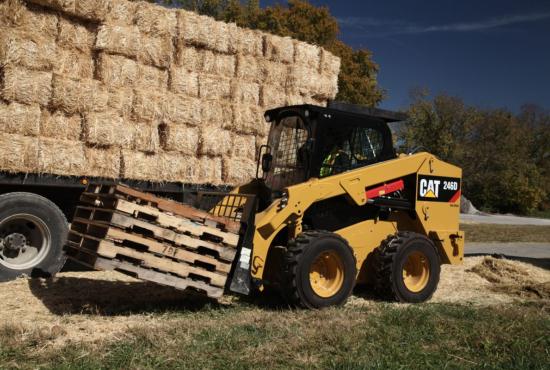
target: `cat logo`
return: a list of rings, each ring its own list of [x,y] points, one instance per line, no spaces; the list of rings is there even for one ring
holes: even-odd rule
[[[425,179],[421,179],[420,182],[419,193],[421,197],[426,198],[438,198],[439,196],[439,188],[441,181],[437,180],[429,179],[431,180]]]

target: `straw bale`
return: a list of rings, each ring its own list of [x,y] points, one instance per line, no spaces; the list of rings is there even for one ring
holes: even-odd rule
[[[202,123],[206,125],[212,126],[216,126],[228,129],[233,129],[234,123],[234,119],[233,108],[231,104],[227,102],[223,101],[202,101]]]
[[[197,161],[195,157],[187,157],[183,156],[179,153],[174,153],[166,152],[159,155],[160,172],[159,177],[164,181],[175,181],[195,184],[199,182]]]
[[[231,157],[236,157],[254,159],[256,158],[256,137],[253,135],[244,135],[234,134],[233,139],[231,151]]]
[[[210,99],[214,100],[221,99],[227,99],[231,97],[231,80],[228,78],[211,76],[209,75],[199,75],[199,96],[203,99]]]
[[[141,32],[152,36],[163,37],[172,37],[176,36],[177,26],[176,11],[174,10],[168,9],[155,5],[143,2],[139,2],[135,12],[135,23]]]
[[[39,141],[39,147],[38,172],[45,173],[70,176],[74,175],[78,176],[83,174],[86,166],[85,148],[83,143],[79,141],[62,140],[42,137]]]
[[[89,54],[94,46],[95,40],[95,30],[93,27],[74,22],[61,16],[59,20],[59,31],[57,41],[58,45],[65,48],[73,48]]]
[[[97,62],[97,70],[98,78],[110,87],[135,86],[137,81],[139,72],[137,63],[133,60],[120,55],[113,55],[105,53],[100,53]]]
[[[253,56],[240,54],[237,56],[236,71],[236,77],[240,79],[255,82],[262,82],[264,78],[263,75],[264,75],[262,67],[257,58]]]
[[[130,148],[133,143],[133,128],[130,123],[126,121],[121,117],[111,111],[96,113],[88,113],[84,115],[83,124],[83,140],[88,144],[94,146],[106,147],[111,146],[117,146],[125,148]]]
[[[264,35],[261,31],[246,29],[238,28],[234,30],[233,40],[235,39],[238,46],[236,49],[240,53],[257,57],[262,57],[264,52]]]
[[[30,105],[35,103],[44,106],[48,105],[52,94],[52,73],[48,72],[41,72],[28,70],[20,67],[13,67],[11,66],[4,69],[4,78],[2,91],[2,95],[5,100],[14,101]]]
[[[198,99],[178,94],[166,93],[162,108],[162,115],[165,122],[175,124],[182,124],[197,125],[202,122],[202,111],[201,101]]]
[[[173,151],[192,156],[197,154],[199,142],[199,130],[197,127],[193,127],[181,124],[171,124],[167,125],[165,124],[160,126],[160,134],[161,145],[164,150]]]
[[[168,68],[172,62],[172,57],[174,50],[173,44],[171,38],[167,37],[153,37],[145,35],[142,35],[137,37],[140,43],[137,54],[137,58],[141,63],[148,64],[163,68]]]
[[[203,156],[198,158],[198,167],[197,182],[204,184],[218,185],[222,184],[222,177],[223,171],[222,158],[212,158],[207,156]]]
[[[232,55],[227,55],[215,53],[208,50],[204,50],[200,52],[202,55],[200,67],[200,71],[204,73],[216,75],[227,77],[232,77],[235,75],[236,65],[236,56]]]
[[[144,87],[149,88],[164,90],[168,88],[169,73],[168,70],[158,68],[150,65],[138,64],[138,79],[137,84]]]
[[[178,31],[180,42],[226,53],[230,51],[230,37],[229,33],[231,28],[227,24],[217,21],[210,17],[205,16],[192,12],[184,10],[177,10],[177,17]]]
[[[341,65],[341,59],[328,51],[324,49],[321,49],[321,71],[323,75],[330,76],[338,76],[340,71]]]
[[[312,69],[319,70],[321,63],[321,48],[318,46],[299,41],[295,41],[295,63],[298,64],[303,65]]]
[[[8,104],[5,104],[0,101],[0,130],[2,133],[20,134],[28,136],[37,136],[40,132],[40,116],[41,114],[39,105],[26,105],[13,102]]]
[[[116,54],[121,54],[130,57],[136,57],[141,51],[142,46],[139,30],[136,26],[101,25],[99,28],[96,39],[95,48],[104,51]]]
[[[285,87],[288,79],[291,67],[285,64],[276,62],[266,61],[261,62],[262,74],[263,81],[267,84],[271,85],[275,85]]]
[[[285,105],[286,101],[286,95],[284,90],[279,87],[275,87],[271,85],[263,85],[261,89],[260,100],[260,105],[266,109],[271,109],[279,107]]]
[[[182,94],[194,97],[198,97],[199,90],[198,77],[198,73],[189,71],[185,68],[180,67],[172,66],[170,70],[170,90],[175,93]]]
[[[137,121],[158,121],[163,119],[167,98],[167,96],[157,91],[139,88],[134,89],[133,112],[133,118]]]
[[[265,50],[266,52],[265,57],[271,60],[276,62],[289,63],[293,63],[294,59],[294,41],[289,37],[281,37],[276,35],[266,34],[265,37]]]
[[[201,70],[203,62],[202,63],[203,55],[200,50],[193,47],[190,47],[180,43],[178,46],[176,56],[176,64],[177,66],[185,68],[190,71],[194,71],[198,72]]]
[[[232,133],[218,126],[205,126],[201,128],[200,133],[198,153],[201,155],[207,155],[214,156],[229,155],[231,151],[232,141]]]
[[[287,83],[287,88],[288,88],[294,91],[297,91],[302,94],[307,94],[311,92],[317,92],[321,87],[321,78],[320,74],[316,71],[310,68],[298,65],[296,65],[291,67],[290,72],[288,76]]]
[[[118,178],[120,175],[120,171],[121,153],[119,148],[94,148],[86,147],[85,150],[86,164],[86,168],[85,172],[87,176],[107,178]]]
[[[260,85],[256,83],[236,80],[232,81],[232,89],[231,94],[233,101],[239,103],[250,104],[254,104],[258,105],[260,100]]]
[[[147,181],[151,180],[161,181],[166,179],[160,179],[162,165],[160,155],[148,154],[138,151],[122,150],[122,161],[121,176],[126,179],[143,180]]]
[[[82,127],[81,116],[77,114],[75,115],[67,115],[61,112],[50,113],[49,111],[44,109],[41,114],[40,127],[40,136],[66,140],[77,141],[81,139]]]
[[[91,112],[97,112],[104,111],[107,107],[109,96],[108,90],[97,80],[89,79],[84,79],[76,80],[67,78],[56,74],[53,78],[52,84],[53,86],[52,105],[55,109],[59,109],[69,114]]]
[[[257,167],[257,162],[251,158],[245,157],[236,157],[232,158],[223,158],[223,183],[230,185],[237,185],[249,182],[255,175]]]
[[[47,8],[61,11],[71,13],[69,14],[74,14],[76,9],[76,2],[81,0],[28,0],[28,2],[34,3],[43,6]]]
[[[21,66],[36,70],[51,70],[56,57],[56,47],[54,38],[43,36],[36,33],[0,27],[0,66],[14,65]]]
[[[134,22],[134,15],[136,14],[137,8],[138,3],[130,1],[110,0],[107,7],[107,11],[105,17],[105,23],[111,25],[131,26]]]
[[[298,105],[305,104],[305,97],[301,95],[297,92],[295,91],[291,91],[286,97],[286,105],[292,106],[293,105]]]
[[[22,31],[39,33],[43,37],[56,38],[58,31],[57,26],[58,18],[56,14],[52,12],[43,11],[42,9],[28,9],[24,2],[17,0],[5,0],[0,2],[0,27],[6,27],[11,29],[11,31]]]
[[[112,0],[76,0],[75,5],[75,9],[74,14],[78,17],[97,22],[101,22],[105,20],[108,12],[109,4]]]
[[[38,168],[38,159],[39,149],[38,138],[25,136],[16,134],[2,134],[0,137],[0,169],[11,173],[24,172],[35,172]]]
[[[236,104],[234,111],[234,121],[233,128],[236,132],[248,134],[262,134],[265,132],[265,128],[266,124],[263,113],[265,113],[258,106],[241,104]]]
[[[129,117],[132,113],[134,96],[132,88],[125,88],[121,87],[119,88],[113,87],[115,88],[109,88],[108,93],[108,100],[107,104],[109,109],[114,110],[119,115],[123,117]]]
[[[159,151],[160,145],[159,132],[158,125],[148,122],[135,122],[137,123],[132,123],[129,134],[131,134],[132,138],[132,148],[136,150],[151,153],[155,153]]]
[[[59,47],[57,50],[57,57],[54,63],[53,70],[54,73],[70,78],[77,79],[90,79],[94,77],[94,62],[91,55],[83,53],[75,49],[66,49]]]

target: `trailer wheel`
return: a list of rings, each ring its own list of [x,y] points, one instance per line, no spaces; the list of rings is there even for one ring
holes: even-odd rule
[[[51,277],[61,270],[66,260],[63,250],[68,231],[68,225],[65,216],[56,205],[44,197],[35,194],[19,192],[0,195],[0,281],[7,281],[12,280],[22,275],[33,277]]]
[[[351,294],[355,284],[357,272],[356,267],[356,260],[347,242],[336,234],[324,231],[309,231],[301,234],[294,240],[290,241],[285,256],[283,293],[291,305],[315,309],[343,304]]]
[[[419,303],[430,299],[437,288],[440,276],[440,260],[436,248],[432,241],[425,236],[414,232],[400,232],[395,235],[389,236],[374,253],[373,263],[375,279],[375,289],[381,297],[400,302]]]

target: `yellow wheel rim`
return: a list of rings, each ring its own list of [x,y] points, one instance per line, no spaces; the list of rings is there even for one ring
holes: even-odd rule
[[[428,260],[426,256],[421,252],[415,251],[408,256],[403,267],[402,273],[405,286],[409,291],[416,293],[422,291],[428,283],[430,272]]]
[[[328,298],[333,296],[339,292],[344,282],[344,267],[342,261],[337,253],[333,251],[327,251],[319,255],[311,265],[309,275],[311,287],[315,294],[323,298]]]

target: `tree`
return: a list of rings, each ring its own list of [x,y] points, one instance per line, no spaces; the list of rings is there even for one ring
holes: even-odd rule
[[[237,0],[161,0],[163,4],[190,10],[228,22],[234,22],[243,27],[262,30],[271,33],[283,36],[289,36],[299,40],[318,45],[325,48],[341,58],[342,64],[339,80],[339,92],[336,100],[371,106],[377,105],[384,97],[384,91],[379,88],[377,81],[378,66],[372,59],[372,53],[367,49],[355,50],[338,39],[339,31],[338,21],[330,12],[327,6],[317,7],[304,0],[289,0],[286,6],[278,4],[273,6],[261,8],[258,0],[247,0],[244,4]]]
[[[535,154],[540,146],[541,135],[529,127],[520,116],[515,116],[507,110],[484,110],[466,106],[461,99],[442,94],[430,99],[426,92],[416,93],[409,111],[410,121],[405,130],[404,136],[408,146],[421,146],[442,159],[463,167],[463,191],[476,205],[488,210],[503,212],[528,213],[541,206],[546,196],[549,177],[544,181],[545,172]]]

